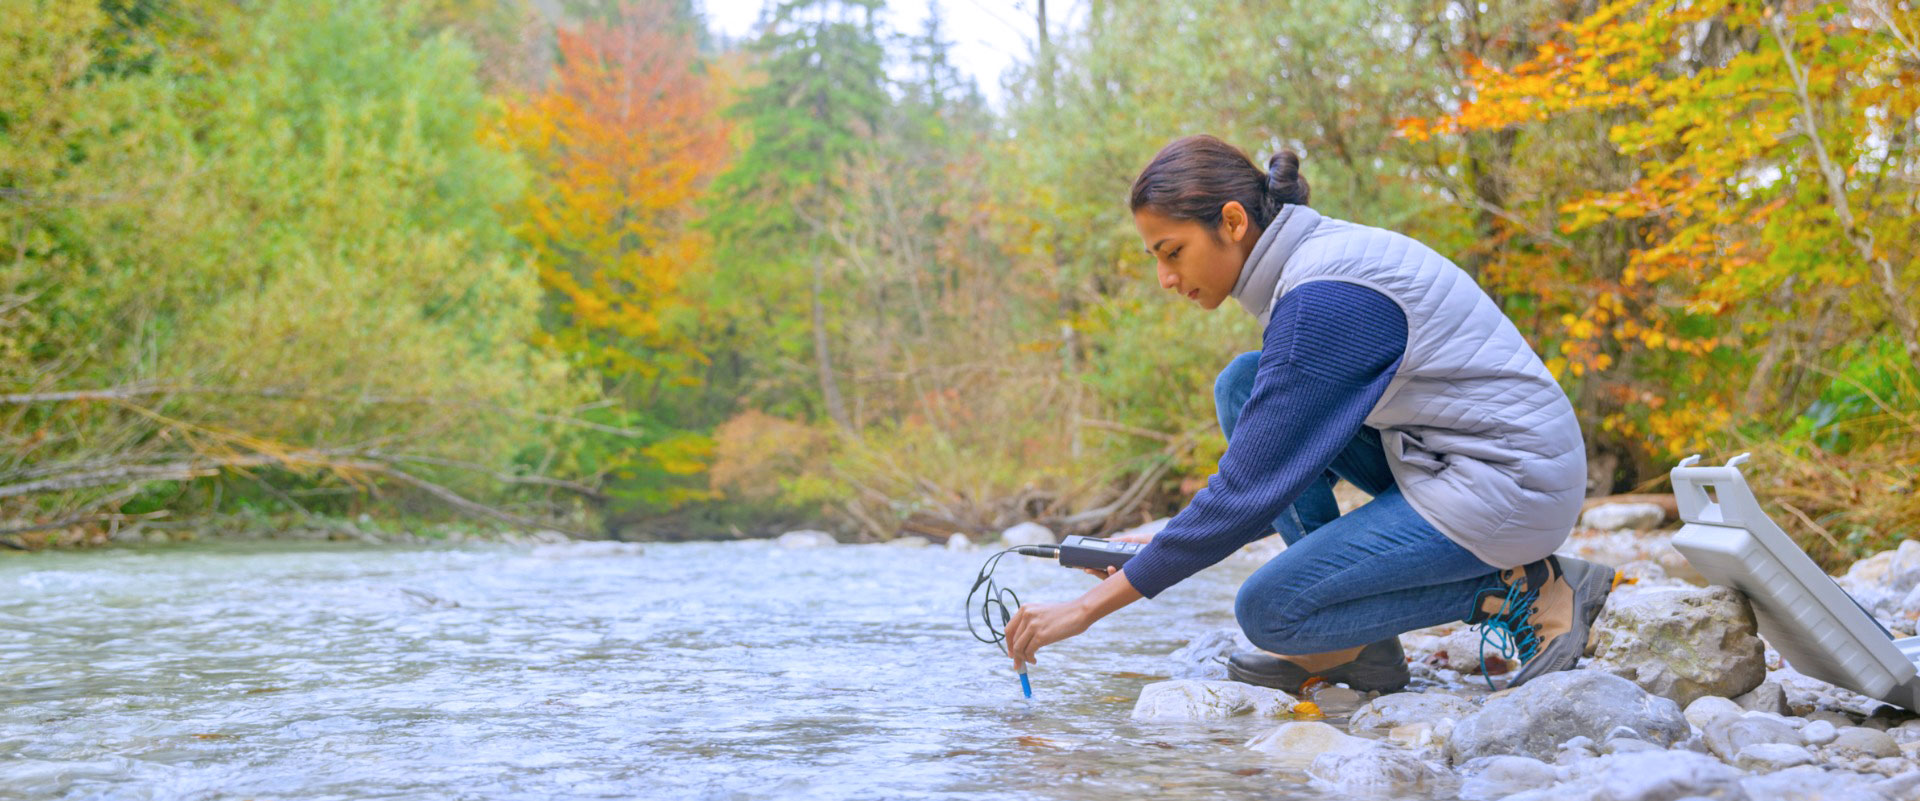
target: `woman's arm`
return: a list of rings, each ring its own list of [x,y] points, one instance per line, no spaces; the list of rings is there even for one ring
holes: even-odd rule
[[[1021,670],[1025,664],[1034,663],[1036,649],[1084,632],[1094,622],[1143,597],[1126,578],[1124,569],[1109,576],[1076,600],[1062,603],[1022,605],[1005,628],[1009,654],[1013,656],[1016,671]]]

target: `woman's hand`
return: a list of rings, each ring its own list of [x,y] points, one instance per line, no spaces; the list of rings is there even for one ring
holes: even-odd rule
[[[1144,544],[1150,541],[1156,532],[1132,533],[1109,538],[1112,542],[1132,542]],[[1109,567],[1103,570],[1092,568],[1079,568],[1082,570],[1098,578],[1104,579],[1118,571],[1118,567]]]
[[[1013,656],[1016,672],[1022,671],[1025,664],[1036,663],[1035,653],[1041,647],[1085,632],[1096,618],[1087,607],[1078,601],[1061,603],[1038,603],[1022,605],[1006,626],[1004,632],[1009,655]]]

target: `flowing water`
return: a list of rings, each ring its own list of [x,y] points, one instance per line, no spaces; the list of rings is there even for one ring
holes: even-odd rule
[[[29,554],[0,558],[0,798],[201,799],[503,799],[598,798],[721,799],[1252,799],[1325,797],[1243,742],[1274,724],[1244,718],[1215,725],[1134,723],[1128,717],[1140,687],[1178,668],[1166,655],[1200,633],[1231,624],[1233,590],[1254,565],[1231,560],[1040,653],[1031,701],[1022,700],[1010,661],[966,633],[962,599],[985,553],[882,546],[783,549],[766,542],[648,545],[639,553],[616,553],[601,544],[440,548],[196,545],[140,551]],[[1009,556],[997,576],[1029,602],[1071,599],[1095,580],[1041,561]]]

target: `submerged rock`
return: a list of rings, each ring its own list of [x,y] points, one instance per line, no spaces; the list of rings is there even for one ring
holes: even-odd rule
[[[1449,749],[1456,763],[1491,755],[1516,754],[1549,761],[1556,757],[1559,745],[1579,735],[1605,741],[1621,726],[1631,731],[1634,738],[1665,747],[1685,739],[1692,732],[1678,705],[1667,699],[1649,694],[1625,679],[1592,670],[1574,670],[1549,674],[1487,700],[1480,711],[1461,720],[1451,731]]]
[[[1287,762],[1307,765],[1323,754],[1354,755],[1376,746],[1373,741],[1346,734],[1328,724],[1309,721],[1297,721],[1283,724],[1248,741],[1246,747],[1273,755]]]
[[[1591,633],[1592,660],[1588,667],[1626,678],[1647,691],[1685,705],[1703,696],[1735,697],[1754,689],[1766,678],[1764,647],[1757,635],[1754,617],[1747,600],[1736,591],[1720,585],[1703,588],[1660,587],[1610,596]]]
[[[1042,525],[1031,522],[1022,522],[1006,529],[1000,533],[1000,539],[1004,547],[1027,545],[1056,544],[1058,541],[1053,531]]]
[[[1176,665],[1170,674],[1174,678],[1213,680],[1227,680],[1226,660],[1234,651],[1255,651],[1255,647],[1238,627],[1216,629],[1196,637],[1185,646],[1172,652],[1169,657]]]
[[[1134,720],[1195,721],[1224,719],[1246,715],[1261,717],[1276,717],[1287,713],[1295,703],[1292,697],[1278,690],[1232,681],[1173,680],[1149,684],[1143,687],[1132,714]]]
[[[1663,750],[1603,756],[1571,766],[1569,780],[1553,786],[1508,796],[1506,801],[1676,801],[1692,798],[1721,799],[1746,799],[1740,783],[1744,773],[1712,758],[1689,751]]]
[[[780,547],[787,548],[809,548],[833,546],[839,543],[830,533],[816,530],[798,530],[784,533],[775,539],[775,544]]]
[[[1472,702],[1459,696],[1436,692],[1404,692],[1380,696],[1359,707],[1350,715],[1349,730],[1355,732],[1385,731],[1415,723],[1436,723],[1444,719],[1460,720],[1474,713],[1478,709]]]
[[[1381,745],[1374,745],[1354,753],[1326,752],[1314,758],[1306,771],[1313,785],[1345,793],[1401,796],[1408,793],[1428,793],[1453,784],[1453,777],[1444,768],[1405,751]]]

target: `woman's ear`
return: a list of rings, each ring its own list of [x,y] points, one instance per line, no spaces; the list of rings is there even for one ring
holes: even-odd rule
[[[1221,225],[1220,232],[1228,243],[1237,243],[1247,233],[1251,226],[1251,220],[1247,211],[1238,201],[1230,200],[1222,206]]]

